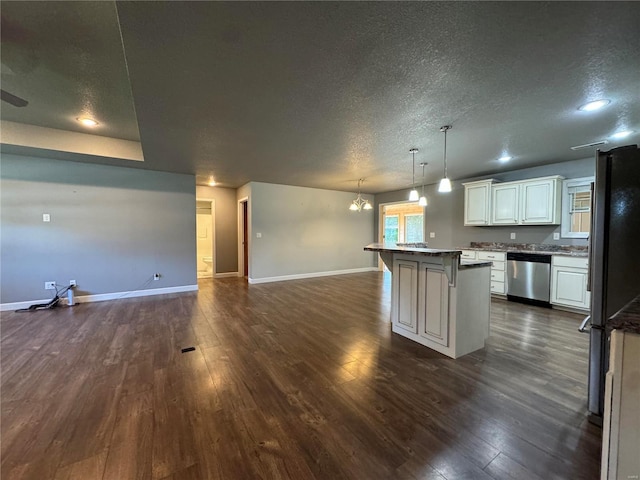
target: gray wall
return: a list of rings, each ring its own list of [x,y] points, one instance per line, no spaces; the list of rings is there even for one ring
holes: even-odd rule
[[[437,193],[437,184],[427,185],[425,190],[429,203],[425,211],[425,239],[432,248],[451,248],[468,246],[471,241],[528,243],[541,243],[563,245],[587,245],[587,240],[564,238],[553,240],[553,233],[562,231],[560,226],[541,226],[467,227],[463,226],[464,212],[464,191],[463,182],[491,178],[502,181],[512,181],[554,175],[560,175],[566,178],[576,178],[594,175],[595,167],[595,158],[552,164],[462,180],[453,181],[453,192],[446,194]],[[375,195],[376,211],[374,230],[377,239],[378,231],[378,213],[380,204],[404,201],[408,198],[409,189],[383,193]],[[510,240],[510,232],[516,232],[516,240]],[[436,238],[429,238],[429,232],[435,232]]]
[[[193,176],[147,171],[136,169],[8,155],[2,155],[1,186],[1,237],[0,241],[1,263],[0,302],[5,303],[51,298],[52,291],[44,290],[44,281],[56,281],[64,286],[73,278],[78,282],[78,295],[99,294],[190,285],[196,284],[195,228],[195,180]],[[42,218],[43,213],[51,214],[51,221],[45,224]],[[163,275],[159,281],[151,281],[154,272]]]
[[[197,199],[205,198],[215,200],[215,261],[216,273],[234,272],[238,272],[238,254],[237,247],[238,241],[237,237],[238,233],[237,222],[237,207],[236,190],[229,188],[202,186],[196,186],[196,195]]]
[[[248,190],[250,198],[250,278],[257,279],[290,275],[375,267],[375,254],[363,252],[363,247],[374,240],[372,234],[374,218],[374,210],[354,212],[348,208],[355,197],[354,193],[252,182]],[[238,197],[242,196],[248,189],[239,189]],[[372,202],[374,196],[362,196]],[[257,238],[259,232],[262,236]]]

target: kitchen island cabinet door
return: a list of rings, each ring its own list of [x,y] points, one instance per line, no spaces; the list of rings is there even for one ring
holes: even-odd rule
[[[418,330],[418,301],[417,297],[418,287],[418,261],[396,260],[394,263],[394,268],[392,280],[395,284],[393,287],[392,317],[395,321],[397,327],[412,333],[417,334]]]
[[[450,326],[449,307],[449,284],[447,276],[443,270],[428,268],[433,264],[421,263],[419,281],[420,282],[419,293],[418,323],[420,330],[419,335],[438,344],[449,347],[449,330]]]

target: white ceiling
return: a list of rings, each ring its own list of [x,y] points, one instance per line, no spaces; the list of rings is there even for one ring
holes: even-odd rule
[[[2,88],[31,102],[21,109],[2,103],[1,119],[64,130],[87,131],[73,120],[84,113],[94,114],[101,124],[89,133],[141,142],[145,160],[131,167],[195,174],[201,184],[211,175],[223,186],[235,187],[253,181],[355,191],[358,178],[364,178],[363,191],[373,193],[405,188],[412,184],[410,147],[419,148],[415,163],[428,162],[426,181],[434,184],[442,174],[443,136],[438,127],[453,124],[448,136],[449,177],[456,179],[593,156],[595,149],[573,151],[568,147],[605,139],[618,130],[634,129],[635,135],[602,147],[606,148],[640,141],[640,2],[117,2],[2,2]],[[579,112],[577,106],[597,98],[611,99],[611,105],[596,113]],[[2,145],[4,151],[38,153],[38,149]],[[496,159],[507,152],[515,158],[503,165]],[[59,152],[55,158],[79,159]],[[88,159],[117,165],[113,160]]]

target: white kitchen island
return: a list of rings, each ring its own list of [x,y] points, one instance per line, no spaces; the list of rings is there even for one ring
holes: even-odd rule
[[[457,358],[484,347],[485,341],[489,335],[490,301],[490,274],[491,262],[480,261],[460,262],[461,250],[449,250],[421,248],[375,243],[367,246],[364,250],[377,252],[392,273],[391,314],[392,331],[452,358]]]

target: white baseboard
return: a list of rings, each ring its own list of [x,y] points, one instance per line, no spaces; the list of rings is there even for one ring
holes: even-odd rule
[[[109,293],[105,294],[85,295],[75,296],[74,300],[78,303],[87,303],[111,300],[115,300],[123,298],[129,298],[186,292],[197,291],[198,285],[183,285],[185,286],[170,287],[151,289]],[[45,304],[51,301],[51,298],[48,299],[9,303],[0,304],[0,311],[15,310],[29,307],[34,304]],[[67,297],[63,297],[60,302],[63,306],[67,304]]]
[[[239,272],[223,272],[221,273],[217,273],[215,274],[215,278],[237,277],[239,276]]]
[[[46,304],[50,302],[53,298],[48,298],[44,299],[38,299],[30,301],[7,303],[0,304],[0,311],[16,310],[24,308],[28,308],[30,306],[34,304]]]
[[[378,271],[378,267],[365,267],[361,268],[331,271],[317,272],[270,277],[266,277],[255,279],[251,278],[247,279],[249,284],[255,284],[275,282],[311,278],[329,276],[358,273]]]

